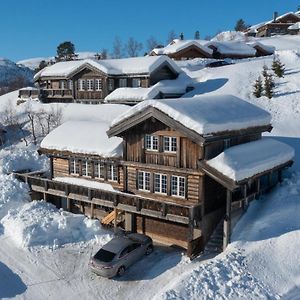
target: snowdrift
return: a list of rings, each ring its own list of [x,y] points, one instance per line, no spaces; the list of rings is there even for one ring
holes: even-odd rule
[[[92,220],[87,218],[83,215],[77,215],[62,210],[58,210],[54,205],[43,201],[33,201],[22,206],[22,207],[10,210],[7,215],[3,218],[1,222],[4,228],[4,233],[12,238],[16,244],[20,247],[45,246],[56,247],[69,243],[75,243],[83,241],[87,241],[96,238],[96,236],[100,236],[98,242],[102,244],[109,241],[111,236],[108,232],[102,229],[98,220]]]

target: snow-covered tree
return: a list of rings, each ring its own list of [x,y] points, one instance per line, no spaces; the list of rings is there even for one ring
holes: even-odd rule
[[[257,98],[261,97],[263,92],[263,83],[260,75],[257,80],[256,80],[254,85],[253,86],[254,90],[253,91],[253,95]]]
[[[276,76],[280,78],[284,77],[285,70],[285,66],[281,61],[279,58],[280,57],[274,57],[272,65],[272,69]]]
[[[270,99],[273,97],[275,84],[272,74],[270,74],[268,67],[265,65],[264,64],[262,73],[264,80],[264,92],[265,96],[269,98]]]

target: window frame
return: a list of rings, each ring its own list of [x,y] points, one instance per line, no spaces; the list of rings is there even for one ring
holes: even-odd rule
[[[90,161],[88,160],[83,160],[81,161],[82,167],[82,176],[85,177],[91,177],[92,175],[92,173],[90,167]]]
[[[158,173],[154,173],[153,175],[154,177],[153,182],[154,188],[153,186],[154,193],[158,194],[167,195],[168,185],[168,176],[166,174]],[[165,182],[163,185],[163,178],[165,178]],[[159,183],[158,187],[158,191],[157,188],[157,182]],[[159,178],[159,181],[157,181],[157,178]]]
[[[119,78],[119,83],[118,81],[119,85],[119,88],[126,87],[128,87],[128,82],[127,78]]]
[[[100,78],[96,78],[95,81],[95,90],[97,91],[101,91],[102,89],[102,79]]]
[[[73,158],[72,157],[69,161],[69,170],[70,175],[78,175],[78,176],[80,175],[80,171],[79,162],[77,159]],[[71,171],[73,170],[74,172]]]
[[[101,160],[99,161],[94,162],[94,178],[99,179],[100,179],[104,180],[105,178],[105,173],[104,175],[105,170],[104,165],[104,161]]]
[[[118,180],[118,167],[114,164],[108,164],[107,167],[107,174],[108,172],[107,177],[108,181],[115,182],[119,181]]]
[[[147,171],[144,171],[138,170],[137,177],[137,190],[145,192],[150,192],[151,190],[151,173]],[[147,189],[146,173],[148,176],[149,174],[148,179],[148,185],[149,189]],[[140,184],[141,175],[142,173],[142,184]],[[142,186],[142,188],[139,187]]]
[[[94,79],[86,79],[86,83],[87,91],[94,91]]]
[[[171,180],[170,184],[171,188],[171,196],[182,198],[186,198],[186,177],[177,175],[171,175],[170,181]],[[180,190],[180,180],[183,180],[183,195],[181,195]],[[176,193],[172,192],[175,190],[173,187],[173,179],[176,179],[176,189]]]
[[[141,79],[139,78],[133,78],[132,81],[132,87],[135,88],[141,87]]]
[[[114,89],[114,79],[113,78],[109,78],[108,81],[108,91],[113,91]]]
[[[144,144],[145,150],[150,151],[158,152],[159,150],[159,137],[154,135],[150,135],[146,134],[144,138]],[[150,138],[150,147],[148,147],[148,138]],[[154,139],[156,142],[156,146],[154,149],[155,142],[154,144]]]
[[[163,152],[172,153],[176,153],[177,151],[177,137],[171,136],[163,136]],[[174,146],[173,142],[175,141],[175,147]],[[175,148],[175,150],[173,149]]]
[[[79,79],[78,82],[78,87],[79,91],[85,91],[86,84],[85,79]]]

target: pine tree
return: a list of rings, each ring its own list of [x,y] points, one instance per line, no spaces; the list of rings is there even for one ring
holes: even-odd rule
[[[263,85],[262,80],[260,75],[257,80],[256,79],[254,86],[253,84],[254,89],[253,94],[256,98],[260,98],[262,96],[263,90]]]
[[[56,62],[57,61],[68,61],[76,59],[77,55],[75,53],[75,47],[73,43],[69,41],[67,41],[58,45],[57,50]]]
[[[269,70],[267,66],[265,64],[263,67],[262,75],[264,79],[264,86],[263,84],[264,91],[264,95],[270,99],[273,97],[275,84],[273,77],[269,72]]]
[[[272,69],[276,75],[276,76],[280,78],[284,77],[285,67],[285,65],[281,62],[279,58],[277,56],[276,58],[274,57],[272,65]]]
[[[243,31],[247,29],[248,27],[243,19],[239,19],[236,23],[235,28],[234,26],[235,31]]]

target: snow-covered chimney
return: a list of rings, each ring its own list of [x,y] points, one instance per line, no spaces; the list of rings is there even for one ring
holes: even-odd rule
[[[278,17],[278,13],[276,10],[273,14],[273,21],[275,22]]]

